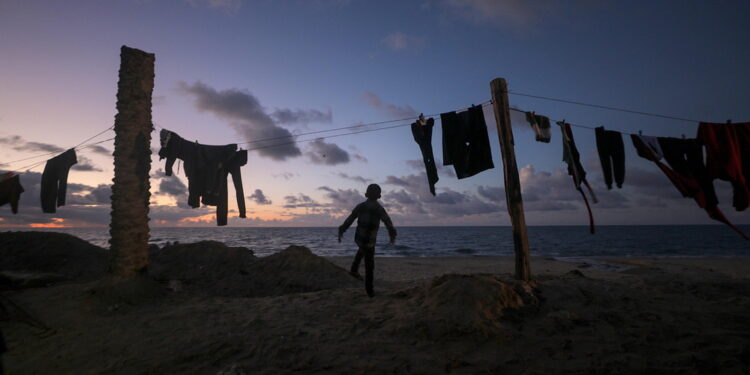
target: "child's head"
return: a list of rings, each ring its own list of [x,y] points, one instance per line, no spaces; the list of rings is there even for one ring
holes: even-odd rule
[[[379,185],[377,184],[370,184],[367,188],[365,196],[369,199],[376,200],[380,198],[381,196],[381,189]]]

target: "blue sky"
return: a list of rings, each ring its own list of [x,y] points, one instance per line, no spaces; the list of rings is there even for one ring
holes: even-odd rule
[[[157,54],[153,115],[155,124],[209,145],[250,141],[265,125],[299,133],[447,111],[490,100],[489,83],[495,77],[507,78],[510,90],[708,121],[747,121],[750,115],[745,92],[750,84],[749,3],[742,1],[715,2],[458,0],[393,1],[333,0],[198,0],[34,1],[6,0],[0,2],[0,163],[35,155],[50,147],[67,148],[113,124],[120,45],[126,45]],[[486,111],[496,168],[460,181],[441,167],[437,198],[429,195],[418,149],[407,127],[296,144],[300,156],[254,151],[242,172],[250,219],[230,219],[230,225],[334,225],[361,198],[368,181],[382,184],[385,204],[400,225],[508,225],[494,118]],[[602,224],[674,224],[711,222],[691,200],[682,198],[655,166],[637,157],[626,137],[627,173],[623,190],[605,190],[591,130],[573,129],[591,182],[602,201],[593,207],[596,221]],[[588,218],[570,179],[562,170],[560,135],[555,127],[551,144],[537,143],[526,125],[514,123],[517,154],[528,218],[530,225],[586,224]],[[20,177],[26,189],[19,216],[0,207],[0,225],[100,225],[108,220],[107,189],[112,177],[111,142],[101,152],[80,151],[87,168],[71,172],[72,203],[52,215],[41,215],[36,187],[43,165]],[[510,95],[511,105],[572,123],[661,136],[694,136],[697,124],[595,109]],[[164,163],[153,155],[153,225],[213,225],[213,208],[184,209],[184,173],[173,179],[158,174]],[[732,212],[728,184],[716,182],[723,210],[736,223],[750,223],[747,214]],[[231,97],[259,105],[250,109],[227,104]],[[436,131],[432,141],[439,160],[441,132]],[[283,111],[294,114],[293,121],[278,118]],[[2,166],[5,170],[23,167],[24,162]],[[337,161],[320,157],[339,154]],[[256,108],[267,117],[254,117]]]

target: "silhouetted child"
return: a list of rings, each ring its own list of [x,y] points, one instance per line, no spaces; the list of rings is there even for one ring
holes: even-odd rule
[[[357,219],[357,228],[355,234],[355,242],[359,248],[351,267],[350,272],[352,275],[361,279],[358,272],[359,265],[363,257],[365,261],[365,283],[366,291],[369,297],[374,296],[373,285],[374,255],[374,249],[380,222],[382,220],[386,226],[390,237],[390,243],[394,243],[396,238],[397,232],[384,208],[377,201],[381,196],[381,188],[376,184],[370,184],[367,188],[365,196],[369,199],[357,205],[349,216],[339,228],[338,241],[341,242],[342,236],[351,225],[356,217]]]

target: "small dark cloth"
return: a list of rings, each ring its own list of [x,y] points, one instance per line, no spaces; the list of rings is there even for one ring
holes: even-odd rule
[[[74,148],[69,150],[47,161],[41,177],[41,185],[40,194],[42,209],[44,213],[56,213],[56,207],[65,205],[66,192],[69,169],[78,162]]]
[[[443,136],[443,165],[453,165],[458,179],[462,179],[473,176],[483,171],[494,168],[488,134],[483,112],[481,106],[474,106],[462,113],[450,112],[441,114],[441,121]]]
[[[0,206],[10,203],[12,214],[18,214],[18,204],[21,194],[24,190],[20,183],[19,175],[11,172],[0,175]]]
[[[613,175],[614,173],[614,180],[618,188],[622,188],[625,174],[625,155],[624,146],[621,133],[616,131],[605,130],[604,127],[598,127],[595,129],[596,139],[596,143],[600,161],[603,171],[603,175],[608,189],[612,189]]]
[[[551,139],[551,130],[550,121],[548,117],[540,115],[537,115],[533,112],[525,112],[527,122],[531,125],[532,128],[535,133],[535,137],[536,141],[540,142],[549,143]]]
[[[246,151],[237,152],[237,144],[219,145],[205,145],[194,142],[189,142],[173,132],[163,129],[160,134],[161,146],[159,153],[160,159],[166,158],[165,174],[171,176],[174,162],[179,158],[184,162],[184,168],[188,181],[188,206],[195,208],[199,207],[201,202],[207,205],[217,206],[217,225],[226,225],[227,199],[227,190],[226,183],[227,175],[231,172],[237,194],[242,194],[242,200],[238,199],[238,204],[242,215],[244,215],[244,198],[239,167],[247,163],[247,155]]]
[[[431,141],[434,124],[434,118],[428,118],[425,125],[421,125],[416,122],[411,124],[411,129],[414,140],[419,145],[425,167],[429,185],[430,192],[434,195],[436,195],[435,186],[439,179],[435,163]]]

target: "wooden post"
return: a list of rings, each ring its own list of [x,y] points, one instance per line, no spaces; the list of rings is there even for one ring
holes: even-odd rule
[[[155,55],[122,45],[117,98],[117,113],[115,117],[114,170],[111,203],[112,207],[110,229],[110,271],[116,278],[123,279],[133,278],[148,265],[149,213],[150,188],[149,175],[151,163],[151,133],[153,129],[151,112]]]
[[[507,208],[511,218],[515,255],[515,277],[520,280],[529,281],[531,277],[529,247],[522,198],[521,189],[514,149],[514,140],[511,125],[506,81],[502,78],[497,78],[490,82],[495,117],[498,133],[503,164]]]

